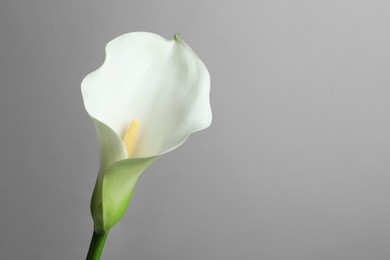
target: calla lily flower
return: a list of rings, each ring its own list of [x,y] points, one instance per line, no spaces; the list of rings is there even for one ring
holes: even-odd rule
[[[100,150],[100,167],[91,202],[91,211],[94,222],[94,229],[96,233],[105,233],[120,220],[128,205],[138,178],[143,171],[159,156],[182,145],[191,133],[207,128],[211,124],[212,116],[209,102],[210,84],[210,78],[207,68],[191,48],[176,34],[173,40],[168,40],[156,34],[143,32],[125,34],[116,38],[107,44],[105,60],[102,66],[85,77],[81,85],[84,104],[87,111],[94,123]]]

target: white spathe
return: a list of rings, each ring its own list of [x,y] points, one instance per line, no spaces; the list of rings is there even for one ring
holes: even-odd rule
[[[94,122],[99,143],[100,157],[100,167],[91,202],[91,211],[96,232],[106,232],[119,221],[126,209],[139,176],[158,156],[174,149],[181,145],[191,133],[207,128],[211,124],[212,116],[209,100],[210,90],[210,77],[206,67],[193,50],[176,35],[173,40],[169,41],[156,34],[144,32],[136,32],[122,35],[108,43],[106,47],[106,57],[102,66],[85,77],[81,85],[83,98],[86,110]],[[129,158],[124,144],[122,140],[128,127],[133,119],[139,122],[133,154]]]
[[[85,107],[91,117],[105,124],[113,130],[121,140],[131,120],[138,119],[139,125],[136,144],[132,157],[139,158],[159,155],[180,146],[191,133],[206,128],[211,124],[212,116],[209,102],[210,84],[210,78],[207,68],[191,48],[176,35],[173,40],[167,40],[156,34],[144,32],[123,34],[106,45],[106,60],[100,68],[86,76],[82,83],[82,91]]]

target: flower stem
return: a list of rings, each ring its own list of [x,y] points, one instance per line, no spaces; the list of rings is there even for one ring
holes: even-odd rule
[[[88,254],[86,260],[99,260],[108,234],[108,232],[102,233],[96,233],[94,230],[93,234],[89,249]]]

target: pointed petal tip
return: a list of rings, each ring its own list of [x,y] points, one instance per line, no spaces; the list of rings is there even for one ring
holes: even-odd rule
[[[181,40],[180,35],[180,33],[176,32],[174,36],[174,40],[177,41]]]

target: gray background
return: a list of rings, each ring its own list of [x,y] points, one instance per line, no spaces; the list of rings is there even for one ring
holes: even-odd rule
[[[128,211],[120,223],[111,232],[101,259],[166,260],[234,260],[238,259],[291,260],[388,260],[390,256],[390,137],[390,32],[389,1],[198,1],[119,1],[1,0],[0,8],[0,259],[84,259],[92,232],[89,203],[98,167],[98,152],[93,125],[83,107],[80,91],[80,82],[85,75],[99,66],[103,60],[105,44],[114,37],[130,31],[153,31],[170,39],[176,31],[198,53],[208,67],[212,78],[212,104],[214,121],[210,129],[193,135],[182,147],[162,157],[141,176]]]

